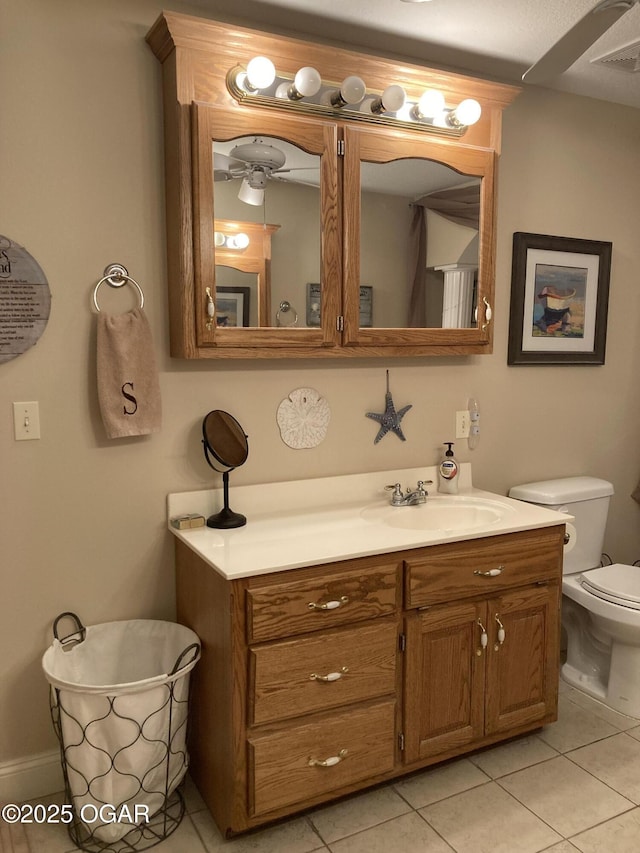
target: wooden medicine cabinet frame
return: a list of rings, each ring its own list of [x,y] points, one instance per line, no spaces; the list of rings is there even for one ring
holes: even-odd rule
[[[500,146],[502,112],[519,92],[518,88],[369,55],[164,11],[147,34],[147,41],[162,64],[164,106],[168,268],[171,356],[183,358],[266,358],[452,355],[492,353],[495,261],[496,169]],[[360,283],[360,162],[383,163],[408,158],[435,160],[460,173],[481,178],[477,320],[472,328],[361,328],[359,324]],[[320,158],[320,250],[321,326],[305,326],[305,305],[297,304],[298,325],[284,324],[279,329],[273,321],[276,309],[267,290],[260,293],[260,320],[273,325],[218,329],[209,317],[207,288],[215,301],[215,219],[223,215],[214,209],[213,144],[217,141],[260,135],[284,140]],[[313,65],[328,82],[356,73],[364,78],[370,92],[382,92],[392,82],[402,84],[409,98],[416,101],[427,88],[439,89],[451,107],[470,97],[482,103],[482,118],[458,136],[368,119],[353,120],[336,109],[329,114],[307,114],[291,109],[237,102],[227,87],[228,71],[256,55],[269,55],[279,72],[293,76],[301,65]]]

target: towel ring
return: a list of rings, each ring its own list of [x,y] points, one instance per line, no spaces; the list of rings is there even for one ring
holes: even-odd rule
[[[279,327],[286,327],[297,326],[298,322],[298,316],[297,312],[287,300],[282,300],[279,306],[279,309],[276,314],[276,325]],[[288,323],[281,322],[281,315],[289,312],[292,311],[294,316],[292,321]]]
[[[119,264],[112,264],[105,268],[103,277],[98,281],[93,292],[93,303],[97,312],[100,312],[97,297],[98,290],[101,284],[106,281],[112,287],[120,287],[129,282],[137,289],[140,299],[140,308],[142,309],[144,305],[144,295],[140,286],[133,278],[129,276],[128,271],[125,267]]]

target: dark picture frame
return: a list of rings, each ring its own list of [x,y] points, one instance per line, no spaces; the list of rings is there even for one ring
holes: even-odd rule
[[[237,287],[217,286],[216,291],[216,327],[249,327],[250,292],[250,287]]]
[[[508,365],[557,364],[604,364],[605,354],[612,243],[608,242],[521,232],[514,232],[513,240],[510,321],[508,347]]]

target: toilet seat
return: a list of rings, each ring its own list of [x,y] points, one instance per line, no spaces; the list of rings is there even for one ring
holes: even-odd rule
[[[581,584],[587,591],[597,597],[634,610],[640,610],[640,567],[621,564],[613,564],[581,573]]]

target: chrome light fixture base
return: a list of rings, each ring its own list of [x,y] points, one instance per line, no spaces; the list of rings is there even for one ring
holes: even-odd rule
[[[468,127],[455,119],[455,108],[444,108],[439,116],[427,117],[420,114],[415,101],[407,100],[403,106],[395,112],[381,110],[381,95],[367,92],[358,104],[346,104],[340,94],[341,84],[323,80],[316,94],[309,96],[301,96],[294,85],[294,78],[277,72],[274,80],[268,87],[258,90],[247,87],[243,84],[246,76],[245,67],[238,65],[228,71],[226,79],[228,91],[238,103],[313,114],[330,115],[335,118],[342,117],[352,120],[398,127],[403,129],[424,131],[441,136],[459,138],[463,136]]]

